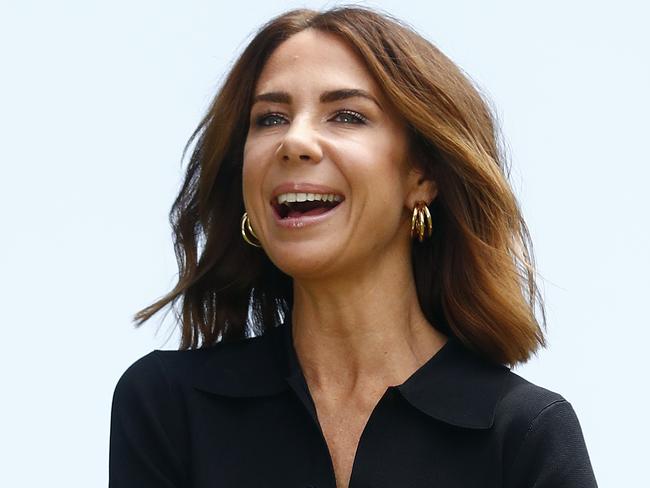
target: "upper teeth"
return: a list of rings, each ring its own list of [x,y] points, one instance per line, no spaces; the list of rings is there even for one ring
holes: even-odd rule
[[[277,196],[277,200],[280,205],[286,202],[319,201],[335,201],[339,202],[343,199],[340,195],[332,194],[304,193],[284,193]]]

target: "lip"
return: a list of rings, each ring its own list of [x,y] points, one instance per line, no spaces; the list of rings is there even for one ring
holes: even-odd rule
[[[317,224],[330,218],[337,213],[337,211],[345,204],[343,199],[339,204],[326,212],[318,215],[306,216],[306,215],[299,217],[289,218],[289,217],[282,219],[273,205],[270,205],[274,220],[279,227],[290,229],[298,229]]]
[[[345,195],[340,191],[325,185],[310,183],[306,183],[286,182],[281,184],[274,189],[271,195],[271,204],[278,195],[285,193],[330,193],[340,195],[345,200]]]

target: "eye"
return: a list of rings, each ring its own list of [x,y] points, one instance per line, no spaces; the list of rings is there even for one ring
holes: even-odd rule
[[[263,127],[268,127],[278,125],[282,123],[285,119],[281,114],[275,113],[270,112],[259,116],[255,119],[255,125]]]
[[[355,124],[364,124],[367,122],[367,118],[361,114],[355,111],[349,110],[341,110],[335,115],[334,119],[339,118],[340,122]]]
[[[338,112],[332,119],[346,124],[365,124],[368,120],[365,116],[358,112],[346,109]],[[283,124],[287,122],[286,118],[281,114],[273,112],[268,112],[255,118],[255,125],[261,127],[270,127]]]

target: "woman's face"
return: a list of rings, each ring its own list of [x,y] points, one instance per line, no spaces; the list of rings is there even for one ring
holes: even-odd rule
[[[415,201],[421,199],[430,202],[434,195],[431,186],[417,184],[419,174],[410,171],[407,159],[407,138],[405,124],[389,104],[357,54],[344,42],[334,35],[308,29],[285,40],[272,54],[263,69],[257,83],[244,152],[243,173],[244,202],[253,228],[269,258],[283,271],[295,278],[321,278],[354,273],[379,265],[383,259],[406,259],[410,252],[410,215]],[[317,216],[304,215],[310,205],[322,207],[311,212],[323,212],[323,203],[293,203],[290,216],[277,201],[278,192],[282,195],[306,193],[307,198],[315,198],[312,193],[334,193],[341,202],[332,209]]]

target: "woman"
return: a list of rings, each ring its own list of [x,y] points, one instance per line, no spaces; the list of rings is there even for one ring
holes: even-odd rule
[[[364,8],[338,8],[321,13],[308,10],[290,11],[265,25],[237,61],[191,141],[196,140],[184,184],[172,210],[180,275],[174,290],[136,316],[140,324],[165,306],[182,298],[180,351],[154,351],[132,364],[115,387],[111,419],[110,482],[111,487],[517,487],[596,487],[596,483],[577,417],[567,400],[514,374],[508,367],[527,360],[546,341],[534,313],[539,298],[528,232],[506,178],[494,120],[483,98],[455,65],[430,43],[392,18]]]

